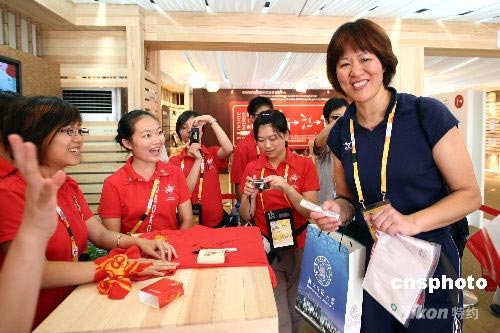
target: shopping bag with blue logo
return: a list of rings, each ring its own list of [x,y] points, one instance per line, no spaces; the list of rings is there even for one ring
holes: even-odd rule
[[[305,319],[319,331],[331,333],[343,332],[347,333],[360,331],[363,296],[362,284],[365,271],[365,247],[351,238],[336,232],[329,233],[321,232],[316,225],[310,224],[307,229],[306,240],[295,308]]]

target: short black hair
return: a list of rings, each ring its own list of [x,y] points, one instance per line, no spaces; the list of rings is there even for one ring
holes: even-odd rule
[[[328,122],[329,117],[332,111],[336,110],[342,107],[346,107],[346,109],[349,105],[346,99],[342,98],[333,97],[328,100],[325,104],[323,108],[323,113],[324,119]]]
[[[19,94],[15,92],[4,90],[0,90],[0,133],[3,133],[4,121],[6,118],[8,113],[12,111],[14,108],[15,103],[22,99],[22,95]],[[3,142],[3,138],[0,137],[0,143]]]
[[[398,62],[396,55],[393,53],[391,41],[389,37],[383,28],[374,22],[367,19],[359,19],[353,22],[349,22],[345,23],[338,28],[333,35],[327,50],[326,67],[327,77],[335,90],[344,95],[346,94],[342,89],[339,82],[336,71],[337,64],[346,49],[351,49],[354,51],[363,51],[371,53],[375,55],[381,63],[384,70],[383,77],[383,84],[386,89],[395,75]]]
[[[269,107],[269,109],[273,109],[274,107],[272,102],[270,98],[261,96],[257,96],[250,101],[247,107],[247,111],[250,116],[255,116],[257,109],[264,105]]]
[[[143,117],[149,116],[158,121],[159,122],[157,117],[152,113],[142,110],[133,110],[124,115],[118,122],[117,134],[115,137],[115,141],[123,147],[128,150],[122,143],[122,140],[125,139],[130,141],[135,131],[135,123]]]
[[[268,110],[270,111],[265,111],[259,114],[254,122],[253,127],[254,136],[257,141],[259,127],[267,124],[271,124],[272,128],[278,133],[285,134],[289,132],[288,123],[285,115],[281,112],[277,110]]]
[[[176,122],[176,132],[179,137],[180,138],[181,138],[180,131],[181,127],[192,117],[196,117],[201,116],[198,112],[191,110],[187,110],[180,114]]]
[[[11,148],[7,138],[9,134],[17,134],[21,136],[25,142],[32,142],[37,148],[38,157],[40,164],[44,164],[46,160],[45,151],[59,129],[74,123],[81,123],[82,119],[80,113],[76,107],[68,102],[56,97],[35,96],[23,99],[20,103],[15,105],[16,112],[9,112],[5,120],[4,129],[2,135],[2,139],[9,153],[11,153]]]

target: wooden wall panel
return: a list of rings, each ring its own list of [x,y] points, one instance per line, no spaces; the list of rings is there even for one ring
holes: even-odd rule
[[[0,54],[7,57],[17,60],[21,62],[21,75],[22,95],[39,95],[56,96],[61,97],[61,89],[59,69],[59,65],[57,64],[51,63],[41,58],[35,56],[4,45],[0,45]]]
[[[402,46],[394,45],[393,48],[398,60],[398,64],[396,70],[396,74],[391,84],[399,91],[407,93],[411,93],[417,95],[424,95],[424,48],[415,46]]]
[[[64,87],[127,87],[127,48],[126,35],[124,31],[42,31],[42,57],[48,60],[60,64],[61,70],[61,85]]]

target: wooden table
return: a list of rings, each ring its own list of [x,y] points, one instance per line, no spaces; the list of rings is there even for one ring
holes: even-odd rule
[[[109,300],[106,295],[98,294],[95,283],[80,286],[36,329],[34,333],[83,332],[116,332],[120,331],[135,332],[183,332],[187,333],[206,332],[234,332],[243,333],[278,332],[278,322],[277,311],[267,267],[258,266],[256,267],[236,267],[189,269],[178,270],[171,278],[183,283],[185,295],[159,310],[146,306],[138,301],[138,291],[143,287],[155,281],[154,279],[134,283],[132,290],[123,300]]]

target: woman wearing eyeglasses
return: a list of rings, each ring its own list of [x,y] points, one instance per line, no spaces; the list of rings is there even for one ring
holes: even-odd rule
[[[50,239],[45,253],[46,259],[42,281],[42,289],[39,297],[34,324],[34,328],[44,319],[72,292],[76,285],[92,282],[96,276],[97,267],[94,262],[78,262],[80,256],[86,248],[88,239],[97,246],[105,249],[126,248],[136,244],[143,253],[158,259],[170,259],[175,250],[162,241],[154,241],[136,238],[107,230],[93,215],[77,183],[71,178],[67,176],[57,193],[57,207],[53,217],[58,219],[56,230]],[[11,112],[4,123],[3,140],[7,143],[6,147],[10,152],[11,148],[6,139],[9,134],[19,134],[24,140],[35,144],[40,165],[40,172],[43,177],[50,178],[68,166],[76,166],[80,161],[81,152],[84,141],[83,136],[88,135],[89,131],[81,127],[82,120],[79,111],[72,105],[55,97],[30,97],[17,106],[16,112]],[[26,185],[20,173],[16,172],[0,181],[0,264],[2,263],[12,241],[15,237],[21,223],[25,201],[25,191]],[[154,259],[153,266],[138,274],[163,276],[162,270],[167,270],[176,266],[171,263]]]
[[[243,220],[253,222],[261,231],[268,241],[272,251],[268,253],[268,258],[276,274],[277,282],[277,288],[273,289],[278,311],[279,329],[280,333],[298,332],[304,322],[295,310],[295,305],[303,251],[305,243],[305,232],[309,211],[300,206],[300,201],[304,199],[316,203],[319,184],[316,171],[311,159],[293,153],[288,147],[289,132],[287,120],[284,114],[275,110],[261,112],[254,122],[253,131],[261,153],[259,158],[249,163],[245,169],[240,183],[245,185],[239,189],[242,193],[240,215]],[[264,180],[260,184],[254,180]]]
[[[104,181],[102,194],[98,211],[103,223],[108,229],[125,233],[141,233],[156,230],[165,230],[186,229],[192,227],[192,215],[190,199],[191,195],[184,176],[180,168],[170,163],[161,162],[161,150],[165,142],[165,138],[159,121],[152,113],[140,110],[135,110],[128,113],[119,120],[115,141],[134,155],[128,159],[125,165]],[[179,224],[177,220],[176,212],[178,212]]]
[[[333,155],[327,145],[327,139],[330,132],[339,117],[343,116],[345,111],[348,106],[348,102],[343,98],[333,97],[326,102],[323,108],[323,115],[325,120],[326,126],[318,135],[313,142],[312,151],[315,157],[315,162],[318,173],[320,184],[320,189],[318,197],[318,203],[320,204],[327,200],[332,200],[335,196],[335,188],[332,175],[333,165]]]

